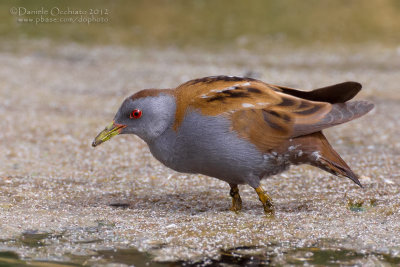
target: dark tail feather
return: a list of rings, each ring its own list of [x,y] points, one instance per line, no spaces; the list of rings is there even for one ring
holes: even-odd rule
[[[362,187],[361,183],[359,182],[358,177],[350,168],[346,163],[340,156],[332,147],[322,132],[318,132],[304,136],[298,137],[294,139],[296,150],[292,151],[291,160],[294,164],[306,163],[319,168],[335,175],[341,175],[349,178],[358,185]]]
[[[327,155],[323,155],[318,159],[320,160],[313,164],[311,164],[322,169],[335,175],[341,175],[349,178],[354,182],[361,187],[363,187],[358,179],[358,175],[355,174],[339,155],[336,151],[335,152],[331,146],[332,151],[331,149],[332,154],[336,154],[336,157],[333,159],[328,159]]]
[[[295,89],[280,86],[276,86],[283,92],[290,95],[301,98],[313,101],[327,102],[332,104],[339,103],[343,103],[353,98],[360,91],[362,87],[360,83],[349,81],[313,90],[314,91],[303,91]]]
[[[328,102],[332,104],[339,103],[343,103],[353,98],[361,90],[362,86],[360,83],[349,81],[350,82],[345,82],[317,89],[310,92],[311,97],[315,99],[314,101]]]

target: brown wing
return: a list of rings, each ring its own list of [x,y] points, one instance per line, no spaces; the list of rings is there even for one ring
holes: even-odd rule
[[[268,151],[281,145],[286,140],[301,135],[300,131],[311,133],[316,131],[312,127],[322,121],[332,109],[332,105],[328,103],[310,101],[282,94],[277,94],[279,97],[279,103],[256,109],[244,109],[234,112],[231,116],[233,130],[237,131],[239,135],[249,140],[254,144],[262,151]]]
[[[275,104],[258,109],[250,109],[238,110],[231,115],[233,130],[237,131],[239,135],[249,140],[254,144],[262,151],[267,151],[280,146],[286,139],[311,134],[317,132],[329,127],[353,120],[367,113],[374,107],[373,103],[366,101],[355,101],[344,103],[333,104],[322,102],[316,102],[293,97],[288,95],[280,94],[281,100],[279,104]]]
[[[174,125],[174,130],[178,129],[187,110],[194,109],[205,115],[211,116],[222,115],[230,117],[232,121],[232,129],[244,138],[248,139],[262,151],[267,151],[280,145],[287,139],[316,132],[331,126],[339,124],[361,116],[373,108],[373,104],[365,101],[358,101],[345,103],[331,104],[327,102],[337,103],[336,99],[327,97],[332,90],[341,86],[318,89],[316,94],[311,94],[313,97],[329,98],[328,102],[312,101],[306,98],[301,98],[287,93],[280,87],[264,83],[255,79],[225,76],[215,76],[189,81],[176,88],[174,93],[177,101],[176,119]]]
[[[252,107],[261,107],[280,102],[280,98],[276,91],[267,84],[257,80],[249,78],[245,78],[226,76],[214,76],[190,81],[181,85],[175,89],[175,95],[177,103],[176,118],[173,129],[177,129],[182,121],[186,111],[190,109],[195,109],[206,115],[213,116],[231,112]]]

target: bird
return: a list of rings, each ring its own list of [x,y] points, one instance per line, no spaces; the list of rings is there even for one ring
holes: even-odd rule
[[[347,177],[362,188],[357,175],[332,147],[323,133],[324,129],[347,122],[360,117],[372,110],[374,106],[372,102],[365,100],[350,101],[362,88],[360,83],[350,81],[308,91],[271,84],[252,78],[232,76],[211,76],[188,81],[173,89],[147,89],[139,91],[124,100],[111,123],[95,137],[91,146],[95,147],[119,134],[135,134],[146,142],[153,156],[166,166],[178,172],[184,173],[201,174],[219,179],[229,184],[232,203],[230,210],[238,213],[243,207],[238,185],[249,185],[255,190],[266,214],[274,214],[275,210],[272,199],[262,187],[260,183],[262,179],[284,172],[292,165],[308,164],[335,175]]]

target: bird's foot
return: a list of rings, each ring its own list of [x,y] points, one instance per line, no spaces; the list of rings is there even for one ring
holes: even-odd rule
[[[264,206],[264,212],[267,217],[274,217],[275,213],[275,208],[273,206],[269,207]]]
[[[261,186],[260,186],[255,189],[255,190],[257,193],[261,202],[262,202],[265,214],[268,216],[273,216],[275,212],[274,206],[273,206],[271,197],[263,190]]]
[[[230,209],[230,210],[236,212],[234,213],[238,213],[242,208],[242,201],[239,192],[238,186],[230,184],[231,188],[230,193],[231,198],[232,196],[232,205]]]
[[[232,201],[232,205],[230,209],[230,210],[236,212],[234,213],[239,213],[240,210],[241,212],[242,206],[242,202],[240,198],[240,196],[238,199],[234,199],[233,197]]]

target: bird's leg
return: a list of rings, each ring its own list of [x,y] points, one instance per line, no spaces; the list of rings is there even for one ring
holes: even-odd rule
[[[235,212],[239,212],[242,208],[242,201],[239,193],[239,189],[237,184],[229,184],[231,188],[230,191],[230,195],[232,198],[232,206],[230,210],[234,211]]]
[[[272,200],[262,188],[261,186],[261,185],[254,189],[257,193],[261,202],[262,202],[265,213],[269,215],[274,213],[274,209],[273,207]]]

